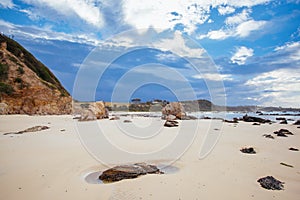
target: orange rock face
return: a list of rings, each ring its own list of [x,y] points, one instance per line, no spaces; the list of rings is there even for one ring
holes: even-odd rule
[[[63,92],[54,85],[41,79],[40,77],[25,64],[24,58],[20,57],[17,57],[6,49],[7,46],[5,42],[2,42],[0,52],[0,62],[2,69],[6,71],[1,74],[0,85],[1,83],[0,100],[1,105],[0,114],[27,114],[32,115],[36,114],[40,115],[53,114],[71,114],[72,110],[72,98],[67,92]]]

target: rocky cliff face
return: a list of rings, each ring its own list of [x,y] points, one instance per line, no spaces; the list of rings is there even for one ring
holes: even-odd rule
[[[72,111],[72,99],[67,91],[63,87],[47,67],[34,58],[33,56],[20,45],[4,35],[0,35],[0,110],[0,114],[42,114],[40,115],[49,114],[70,114]]]

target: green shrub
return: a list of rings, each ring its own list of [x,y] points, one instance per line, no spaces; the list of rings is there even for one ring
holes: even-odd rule
[[[23,68],[24,67],[19,66],[17,70],[18,71],[20,75],[24,74],[25,72]]]
[[[18,83],[22,83],[23,81],[20,77],[16,77],[18,78],[15,78],[14,82]]]
[[[17,59],[14,57],[12,56],[8,58],[12,61],[12,62],[17,63]]]
[[[3,81],[8,79],[8,74],[9,66],[5,64],[0,63],[0,80]]]
[[[0,82],[0,94],[4,93],[8,95],[10,95],[14,93],[14,90],[12,86],[4,83],[2,82]]]

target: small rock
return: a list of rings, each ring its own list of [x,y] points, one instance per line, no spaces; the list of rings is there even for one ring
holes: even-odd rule
[[[248,147],[250,148],[244,148],[240,150],[241,152],[249,154],[256,154],[256,152],[253,147]]]
[[[261,124],[256,122],[251,125],[259,125]]]
[[[119,120],[121,118],[117,116],[113,116],[115,117],[110,118],[110,120]]]
[[[229,123],[238,123],[238,120],[236,119],[230,120],[226,120],[225,118],[224,122]]]
[[[293,168],[293,166],[282,162],[280,164],[284,166]]]
[[[298,120],[293,124],[296,125],[300,125],[300,120]]]
[[[276,120],[282,120],[283,121],[287,119],[283,117],[282,117],[277,117]]]
[[[133,121],[129,120],[125,120],[122,122],[127,123],[131,123]]]
[[[164,124],[165,127],[178,127],[178,122],[173,120],[169,120],[171,121],[166,121]]]
[[[283,190],[284,186],[283,187],[284,182],[282,182],[276,179],[272,176],[266,176],[268,177],[264,177],[257,180],[257,182],[259,182],[262,187],[269,190]]]
[[[290,149],[289,147],[289,150],[294,151],[299,151],[299,149],[291,147]]]
[[[278,124],[288,124],[287,120],[283,120]]]
[[[266,138],[273,139],[275,138],[270,134],[264,134],[263,136]]]

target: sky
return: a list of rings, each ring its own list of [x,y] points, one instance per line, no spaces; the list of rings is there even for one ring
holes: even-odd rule
[[[51,70],[75,99],[86,101],[97,100],[127,102],[134,98],[140,98],[144,101],[156,99],[165,99],[171,101],[182,100],[207,99],[218,105],[249,105],[295,107],[300,107],[300,0],[273,1],[269,0],[216,0],[212,1],[204,0],[175,0],[171,1],[161,0],[142,1],[138,0],[59,0],[0,0],[0,31],[4,34],[11,36],[28,50]]]

